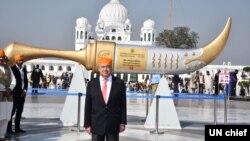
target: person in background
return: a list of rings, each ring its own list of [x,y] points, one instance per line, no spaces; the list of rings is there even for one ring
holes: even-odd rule
[[[149,86],[150,80],[149,75],[146,75],[146,76],[143,82],[143,90],[148,91],[149,90]]]
[[[5,138],[6,130],[8,122],[10,119],[11,111],[13,103],[12,102],[12,91],[16,84],[15,83],[15,78],[10,68],[7,64],[7,61],[8,59],[5,54],[4,50],[0,50],[0,141],[6,141],[9,139]]]
[[[38,93],[37,87],[38,88],[39,88],[39,84],[41,79],[43,82],[44,78],[41,68],[40,70],[38,63],[35,68],[33,70],[31,74],[32,88],[35,88],[35,90],[32,90],[32,93]]]
[[[199,78],[199,71],[197,71],[192,73],[191,72],[190,86],[191,92],[194,93],[196,92],[198,82]]]
[[[236,96],[236,88],[238,80],[237,76],[238,72],[238,70],[233,71],[235,72],[230,72],[230,95],[232,96]]]
[[[219,75],[221,71],[219,69],[215,75],[214,80],[214,85],[215,91],[214,89],[214,94],[217,95],[219,94],[222,86],[221,85],[220,83],[219,85]]]
[[[127,118],[126,95],[126,87],[124,81],[119,78],[112,75],[112,58],[98,58],[98,68],[100,75],[93,79],[88,82],[86,94],[84,120],[84,127],[87,133],[92,134],[92,141],[107,141],[119,141],[119,133],[125,131],[125,127],[127,123]]]
[[[174,83],[174,89],[173,87],[174,93],[179,93],[179,84],[181,80],[180,79],[179,75],[174,75],[172,79],[173,85]]]
[[[204,92],[204,82],[205,84],[204,76],[202,72],[199,72],[199,78],[198,83],[199,85],[198,86],[199,94],[203,94]]]
[[[18,54],[14,56],[14,58],[16,62],[16,64],[11,67],[11,68],[16,80],[16,85],[13,90],[13,106],[11,114],[11,118],[9,122],[8,123],[7,132],[13,132],[12,129],[12,118],[15,114],[15,132],[18,133],[23,133],[27,132],[25,131],[20,128],[20,124],[23,110],[25,101],[26,94],[28,86],[27,71],[25,67],[23,67],[24,58],[22,55]]]
[[[206,73],[205,77],[204,75],[205,81],[205,85],[206,93],[208,94],[212,94],[213,92],[213,84],[214,80],[212,74],[211,76],[210,71],[207,70]]]

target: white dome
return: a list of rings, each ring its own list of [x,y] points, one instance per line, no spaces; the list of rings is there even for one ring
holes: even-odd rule
[[[144,28],[149,29],[154,29],[155,22],[153,20],[149,19],[145,21],[143,25]]]
[[[80,27],[87,27],[88,25],[88,20],[86,18],[82,17],[81,17],[77,19],[76,22],[77,26]]]
[[[110,2],[103,7],[99,15],[99,18],[105,22],[120,23],[124,23],[127,18],[127,9],[121,4],[119,0],[111,0]]]

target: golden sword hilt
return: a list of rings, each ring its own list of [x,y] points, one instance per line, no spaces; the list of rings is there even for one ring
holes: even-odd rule
[[[55,50],[38,47],[36,47],[29,45],[14,42],[5,47],[4,50],[6,55],[9,59],[8,65],[12,65],[15,64],[14,57],[16,54],[20,54],[24,56],[24,61],[28,61],[34,59],[48,57],[55,57],[59,58],[68,59],[79,63],[85,66],[86,69],[89,70],[97,71],[97,58],[101,56],[111,57],[112,58],[114,57],[114,53],[115,43],[106,41],[91,41],[87,46],[87,47],[82,50],[78,51],[71,51]]]

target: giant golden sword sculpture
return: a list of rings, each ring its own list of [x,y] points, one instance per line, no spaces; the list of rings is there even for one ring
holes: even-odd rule
[[[15,64],[13,58],[15,54],[20,54],[24,55],[24,62],[33,59],[47,57],[55,57],[67,59],[75,61],[85,66],[87,70],[93,70],[95,73],[97,70],[97,63],[98,57],[111,57],[113,60],[113,66],[114,72],[136,73],[150,73],[173,74],[179,74],[191,72],[199,69],[207,65],[211,62],[221,53],[224,48],[228,38],[230,32],[231,26],[231,18],[229,18],[223,30],[212,42],[205,46],[201,48],[193,49],[173,49],[161,47],[148,47],[144,45],[132,44],[117,44],[113,42],[107,41],[99,41],[91,40],[87,47],[80,51],[70,51],[54,50],[27,45],[19,43],[12,43],[4,48],[6,54],[10,60],[9,65]]]

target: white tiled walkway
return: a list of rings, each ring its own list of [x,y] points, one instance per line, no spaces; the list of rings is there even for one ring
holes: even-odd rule
[[[173,141],[204,141],[204,124],[214,124],[214,115],[213,100],[174,100],[182,129],[180,130],[166,130],[159,129],[159,131],[163,131],[165,134],[152,134],[149,132],[155,129],[148,129],[144,128],[144,122],[142,122],[146,114],[146,99],[128,99],[128,124],[125,132],[120,134],[120,141],[166,141],[164,140]],[[21,124],[23,128],[28,133],[22,134],[15,134],[9,137],[14,141],[81,141],[90,141],[90,136],[86,132],[82,131],[79,132],[72,129],[76,129],[76,127],[63,127],[63,126],[59,118],[63,107],[65,96],[39,96],[37,97],[27,96],[23,116]],[[228,107],[227,124],[250,124],[250,110],[249,108],[250,102],[238,101],[229,100]],[[224,101],[218,101],[217,108],[217,124],[224,124]]]

